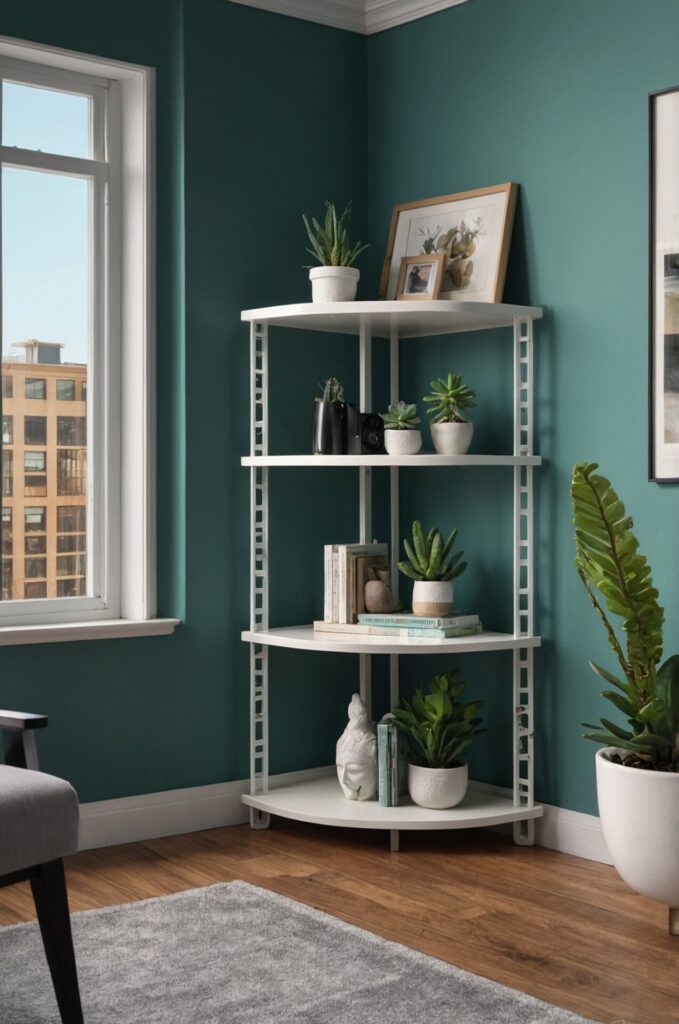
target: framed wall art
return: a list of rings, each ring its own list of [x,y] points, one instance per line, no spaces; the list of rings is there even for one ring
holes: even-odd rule
[[[403,300],[433,300],[439,297],[442,282],[446,263],[446,257],[444,253],[430,255],[402,257],[396,295],[396,299]]]
[[[650,148],[649,191],[649,479],[658,482],[679,482],[679,87],[651,94],[649,98]]]
[[[445,265],[439,298],[469,301],[500,302],[502,298],[518,188],[514,183],[500,185],[401,204],[394,207],[380,286],[380,297],[384,299],[396,298],[401,261],[405,257],[440,255],[445,256]]]

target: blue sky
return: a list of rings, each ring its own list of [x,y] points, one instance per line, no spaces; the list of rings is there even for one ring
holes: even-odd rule
[[[46,341],[63,343],[62,361],[86,362],[88,348],[89,202],[87,181],[64,176],[4,167],[2,171],[2,336],[3,356],[11,351],[11,343],[33,337]],[[2,145],[84,157],[89,156],[89,119],[87,98],[3,82],[2,123]]]

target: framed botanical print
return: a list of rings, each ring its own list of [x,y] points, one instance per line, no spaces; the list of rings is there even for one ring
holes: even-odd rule
[[[649,98],[650,142],[649,193],[649,479],[659,482],[679,482],[679,87],[652,94]]]
[[[380,286],[380,298],[393,300],[396,296],[401,262],[404,257],[442,255],[446,258],[439,298],[483,302],[501,302],[518,189],[515,184],[509,183],[402,204],[394,207]]]

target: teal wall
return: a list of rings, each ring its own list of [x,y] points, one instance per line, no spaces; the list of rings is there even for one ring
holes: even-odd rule
[[[537,444],[547,463],[537,476],[537,551],[538,625],[547,639],[537,661],[537,793],[544,801],[587,812],[596,812],[592,745],[580,738],[579,722],[593,720],[604,708],[587,659],[610,664],[606,641],[574,573],[568,488],[571,467],[577,459],[599,460],[633,513],[641,544],[651,561],[667,612],[666,653],[677,648],[676,624],[679,607],[677,488],[647,483],[647,94],[679,83],[679,9],[673,0],[657,0],[652,5],[614,0],[475,0],[368,39],[371,240],[384,240],[393,203],[509,181],[520,182],[521,190],[505,299],[545,305],[548,314],[537,330]],[[473,559],[459,586],[460,602],[479,608],[490,624],[508,624],[510,482],[499,472],[466,471],[446,480],[422,473],[412,479],[413,501],[406,496],[403,512],[461,525],[461,540]],[[457,369],[478,392],[476,449],[510,450],[509,365],[508,338],[472,335],[465,339],[403,345],[403,398],[423,396],[430,377]],[[506,781],[508,686],[509,659],[486,656],[462,663],[470,685],[484,694],[491,730],[474,752],[479,772],[491,781]]]
[[[511,180],[522,185],[505,297],[510,301],[544,304],[548,312],[537,333],[538,445],[547,463],[537,476],[538,625],[547,639],[537,659],[538,796],[563,806],[594,813],[593,747],[581,739],[579,724],[602,710],[588,657],[607,662],[607,647],[573,573],[568,487],[570,467],[579,458],[599,459],[631,508],[666,604],[668,652],[679,605],[676,557],[677,490],[646,483],[646,98],[649,91],[679,83],[679,12],[673,0],[655,0],[651,18],[645,3],[577,0],[477,0],[368,39],[216,0],[120,0],[115,17],[83,0],[27,0],[0,8],[0,33],[155,66],[158,70],[159,607],[185,621],[172,637],[0,649],[0,705],[47,712],[53,723],[41,741],[44,767],[72,779],[85,801],[235,779],[247,773],[247,653],[237,636],[247,620],[248,483],[237,461],[247,446],[247,334],[238,321],[239,308],[304,299],[307,294],[299,214],[318,210],[325,198],[355,199],[355,234],[372,242],[362,284],[363,298],[375,292],[391,206],[397,202]],[[466,471],[449,476],[415,471],[403,474],[403,522],[416,515],[443,526],[458,524],[471,567],[459,585],[459,603],[479,609],[489,625],[509,628],[511,480],[501,472]],[[272,621],[308,621],[320,607],[322,542],[355,536],[356,474],[287,472],[272,475]],[[356,659],[272,651],[272,769],[282,771],[327,762],[357,676]],[[457,368],[477,391],[476,450],[510,451],[510,354],[507,336],[490,335],[403,345],[403,397],[419,399],[432,376]],[[310,404],[318,381],[333,372],[356,394],[356,342],[351,339],[304,336],[271,344],[273,450],[306,450]],[[470,689],[484,695],[489,731],[473,756],[475,772],[490,781],[507,782],[510,658],[489,655],[459,660]],[[438,664],[404,659],[405,679],[421,682]],[[377,524],[383,528],[386,479],[377,478]],[[384,346],[376,346],[376,364],[384,369]]]

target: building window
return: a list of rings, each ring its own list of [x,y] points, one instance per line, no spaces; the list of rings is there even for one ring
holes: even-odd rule
[[[57,379],[56,384],[56,397],[58,401],[74,401],[76,396],[76,383],[74,379]]]
[[[58,506],[57,510],[57,533],[83,533],[86,529],[86,511],[83,505]]]
[[[73,576],[84,575],[86,571],[86,556],[82,554],[67,555],[57,556],[57,576]]]
[[[38,507],[26,507],[24,510],[24,526],[25,532],[46,532],[46,509],[43,505]]]
[[[4,600],[8,600],[12,599],[13,581],[13,563],[11,559],[3,558],[2,561],[2,591]]]
[[[46,451],[24,451],[24,494],[28,497],[37,497],[46,496],[47,492],[46,463]]]
[[[43,599],[47,597],[47,585],[46,581],[33,581],[31,582],[26,582],[24,586],[24,597],[27,599]]]
[[[86,461],[85,452],[81,449],[73,449],[65,448],[57,450],[57,495],[62,496],[84,496],[86,484]]]
[[[2,420],[2,443],[8,445],[13,444],[13,415],[3,415]]]
[[[2,554],[11,556],[13,551],[12,520],[12,511],[11,507],[2,507]]]
[[[27,399],[46,400],[46,379],[42,378],[26,378],[25,383],[25,398]]]
[[[13,381],[12,377],[8,374],[2,374],[2,397],[11,399],[13,396]]]
[[[26,416],[24,419],[24,443],[27,445],[46,445],[47,441],[47,418],[44,416]]]
[[[87,400],[87,382],[83,381],[81,385],[81,400],[86,403]]]
[[[85,533],[81,534],[66,534],[57,536],[57,553],[85,552]]]
[[[57,597],[72,597],[83,596],[85,592],[85,580],[82,578],[61,578],[57,580]]]
[[[41,579],[46,577],[46,558],[25,558],[24,573],[26,579]]]
[[[28,450],[24,452],[24,468],[25,472],[46,472],[46,451],[30,451]]]
[[[87,442],[86,431],[86,417],[57,416],[57,445],[74,445],[85,446]]]
[[[13,494],[13,451],[3,450],[2,453],[2,497],[11,497]]]
[[[27,555],[46,554],[46,549],[47,539],[46,535],[36,534],[27,534],[24,539],[25,547],[25,554]]]

